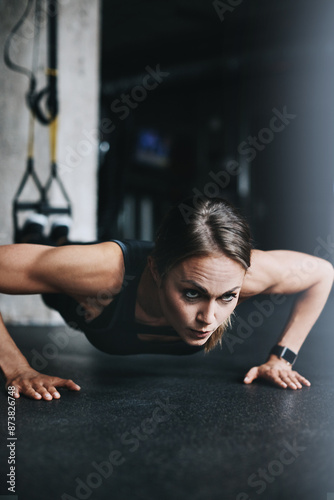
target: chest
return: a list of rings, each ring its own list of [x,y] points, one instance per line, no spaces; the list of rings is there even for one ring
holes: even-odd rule
[[[96,296],[70,295],[79,305],[82,314],[86,322],[88,323],[99,316],[108,305],[113,301],[114,297],[110,296],[100,297]]]
[[[89,297],[77,295],[71,297],[78,302],[83,313],[85,321],[88,323],[101,315],[104,309],[115,299],[112,297],[101,299],[94,297]],[[138,339],[144,342],[152,342],[156,343],[167,342],[172,342],[179,341],[180,337],[178,336],[142,333],[137,333]],[[144,325],[155,326],[161,326],[166,325],[167,322],[155,321],[145,316],[139,305],[138,301],[136,301],[135,310],[135,316],[136,322]]]

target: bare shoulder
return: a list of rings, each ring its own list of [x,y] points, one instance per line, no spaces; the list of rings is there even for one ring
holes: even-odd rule
[[[112,293],[117,293],[122,286],[125,270],[122,250],[116,242],[104,242],[95,244],[81,245],[68,245],[60,247],[54,247],[25,243],[0,246],[0,292],[10,294],[66,293],[73,295],[87,295],[107,289]]]
[[[114,242],[104,242],[88,245],[68,245],[51,249],[43,254],[39,260],[39,264],[33,273],[36,279],[49,283],[50,287],[68,294],[91,294],[107,289],[112,293],[117,293],[122,285],[125,270],[124,265],[124,260],[122,251],[118,244]]]
[[[104,242],[95,245],[101,253],[101,257],[103,265],[107,272],[117,275],[119,279],[120,285],[122,285],[124,277],[125,269],[124,257],[123,252],[120,246],[115,242]]]
[[[280,274],[280,264],[273,252],[269,251],[264,251],[256,249],[253,249],[251,255],[251,265],[246,273],[240,295],[240,302],[252,296],[263,293],[268,293],[268,290],[278,281]]]
[[[246,273],[240,296],[239,303],[252,296],[259,294],[289,294],[301,292],[327,276],[329,281],[333,279],[333,268],[330,262],[315,256],[300,252],[288,250],[275,250],[265,251],[254,249],[251,255],[251,265]]]

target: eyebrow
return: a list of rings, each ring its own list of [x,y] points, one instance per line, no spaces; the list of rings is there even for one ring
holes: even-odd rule
[[[208,290],[192,280],[181,280],[181,282],[187,283],[192,285],[198,289],[204,294],[209,295]],[[221,296],[223,296],[233,292],[234,291],[241,288],[240,286],[237,286],[232,289],[227,291],[220,295]]]

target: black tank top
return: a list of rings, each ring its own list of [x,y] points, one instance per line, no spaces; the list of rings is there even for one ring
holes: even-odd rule
[[[98,317],[90,321],[85,320],[86,311],[76,300],[64,294],[42,294],[45,303],[59,312],[63,318],[71,327],[84,332],[90,343],[100,350],[112,354],[122,355],[150,353],[179,355],[192,354],[203,350],[204,346],[191,346],[182,340],[170,341],[143,341],[138,338],[136,334],[149,334],[173,336],[179,336],[172,327],[166,326],[161,327],[144,325],[135,321],[135,309],[137,290],[142,273],[146,265],[148,256],[154,248],[154,242],[127,239],[121,240],[111,240],[119,245],[123,253],[125,268],[125,272],[122,289],[109,305],[105,307]]]

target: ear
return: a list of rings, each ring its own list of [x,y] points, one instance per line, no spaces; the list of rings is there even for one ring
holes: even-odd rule
[[[148,256],[147,260],[148,264],[150,270],[154,280],[158,287],[160,288],[161,284],[161,278],[158,271],[155,260],[154,260],[152,256]]]

